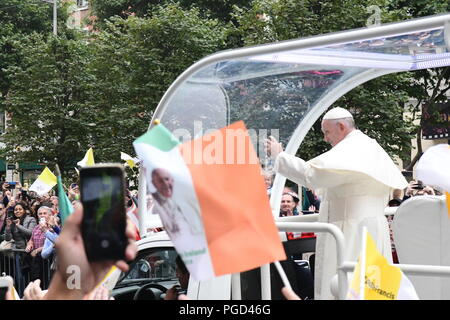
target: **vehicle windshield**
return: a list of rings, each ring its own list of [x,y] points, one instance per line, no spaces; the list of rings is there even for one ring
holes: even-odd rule
[[[123,273],[118,283],[119,285],[124,282],[145,281],[159,281],[163,279],[176,279],[176,275],[175,271],[176,267],[175,260],[177,254],[174,248],[158,248],[156,249],[148,249],[139,254],[134,263],[131,264],[130,269],[127,273]]]
[[[159,119],[182,143],[196,138],[240,120],[244,121],[256,152],[264,167],[271,171],[273,164],[265,152],[264,141],[269,136],[273,136],[285,146],[284,151],[290,154],[295,154],[308,131],[328,107],[350,90],[367,81],[390,73],[410,71],[450,65],[450,45],[446,42],[444,26],[450,15],[446,14],[403,22],[324,35],[220,52],[200,60],[183,73],[172,85],[162,99],[153,116],[153,120]],[[277,173],[272,186],[271,201],[274,216],[278,215],[285,178]]]

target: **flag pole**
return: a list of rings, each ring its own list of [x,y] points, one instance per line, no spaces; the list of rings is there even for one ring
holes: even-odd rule
[[[292,288],[288,279],[279,261],[275,261],[274,264],[283,282],[284,286],[291,290],[292,290]]]
[[[138,212],[139,226],[139,230],[141,237],[147,233],[146,227],[146,223],[145,219],[147,214],[147,182],[146,171],[142,162],[139,168],[138,179]],[[160,124],[160,119],[156,119],[152,122],[156,125]]]
[[[366,254],[367,233],[367,227],[363,225],[362,234],[362,247],[360,259],[361,259],[360,264],[360,289],[359,293],[360,297],[360,300],[364,300],[365,290],[365,284]]]

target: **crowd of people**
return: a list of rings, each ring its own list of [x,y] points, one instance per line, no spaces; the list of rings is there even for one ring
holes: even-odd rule
[[[54,194],[47,194],[40,196],[24,187],[18,181],[12,189],[8,182],[3,182],[0,199],[0,245],[1,249],[0,268],[3,272],[13,275],[15,286],[19,294],[23,294],[26,284],[30,281],[40,280],[43,288],[47,288],[51,277],[55,269],[54,243],[61,230],[60,217],[58,205],[58,197]],[[72,184],[68,191],[69,199],[73,201],[79,199],[79,191],[77,185]]]

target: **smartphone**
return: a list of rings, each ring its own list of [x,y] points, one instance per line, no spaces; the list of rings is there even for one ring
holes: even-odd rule
[[[125,231],[126,227],[125,194],[125,176],[122,164],[98,164],[91,166],[83,167],[80,171],[80,195],[84,213],[81,226],[82,236],[88,260],[93,261],[120,260],[125,258],[125,251],[128,241]]]
[[[16,187],[16,182],[7,182],[8,184],[8,189],[15,189]]]
[[[46,226],[47,222],[45,217],[39,219],[39,224],[42,226]]]
[[[12,294],[13,282],[13,278],[9,276],[2,276],[4,277],[0,277],[0,301],[2,300],[6,300],[6,295],[8,291]]]
[[[423,183],[419,180],[416,184],[413,184],[411,188],[417,190],[423,190],[424,188],[424,187]]]

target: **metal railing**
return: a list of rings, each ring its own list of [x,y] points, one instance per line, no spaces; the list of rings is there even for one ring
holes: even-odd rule
[[[32,258],[30,254],[23,249],[9,249],[0,251],[0,275],[4,274],[11,276],[14,280],[14,286],[21,297],[24,290],[30,281],[32,281],[32,275],[31,268],[39,268],[39,278],[41,281],[41,288],[44,290],[48,288],[52,274],[51,265],[53,258],[38,260],[39,265],[32,267]]]
[[[276,222],[279,231],[288,232],[322,232],[331,233],[336,241],[337,257],[338,294],[338,299],[342,300],[346,298],[348,287],[348,280],[347,273],[353,271],[357,262],[351,261],[344,261],[344,236],[341,230],[333,224],[314,222]],[[404,274],[409,275],[436,277],[450,277],[450,266],[432,265],[400,264],[395,264],[395,266],[400,268]],[[268,283],[270,289],[270,280],[269,278]]]

